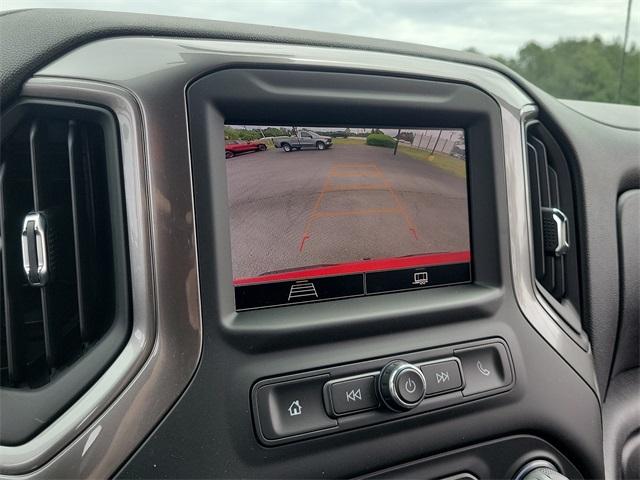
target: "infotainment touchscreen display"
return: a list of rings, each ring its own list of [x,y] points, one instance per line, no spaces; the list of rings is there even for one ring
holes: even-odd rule
[[[471,282],[471,265],[465,134],[462,129],[352,127],[336,126],[226,125],[224,129],[233,277],[237,310],[241,310],[331,300]]]

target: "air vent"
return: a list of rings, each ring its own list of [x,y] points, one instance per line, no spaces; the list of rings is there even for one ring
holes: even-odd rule
[[[128,288],[119,159],[115,122],[110,113],[97,107],[53,102],[30,101],[19,104],[2,117],[2,148],[0,160],[1,314],[0,398],[4,412],[0,420],[0,436],[3,445],[18,444],[33,436],[82,393],[109,364],[122,347],[129,327]]]
[[[579,288],[577,246],[575,231],[575,218],[573,206],[573,186],[568,166],[561,149],[547,130],[538,122],[533,122],[527,126],[527,153],[530,195],[535,274],[538,290],[569,326],[577,332],[582,332],[579,314],[580,297]]]

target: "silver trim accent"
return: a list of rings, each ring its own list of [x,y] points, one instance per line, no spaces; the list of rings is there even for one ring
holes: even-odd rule
[[[540,468],[547,468],[560,473],[556,466],[550,462],[546,460],[542,459],[538,459],[529,462],[524,465],[516,474],[512,480],[524,480],[525,477],[534,470]]]
[[[537,115],[537,107],[531,104],[521,106],[517,113],[501,106],[505,157],[505,169],[509,222],[511,269],[515,296],[522,313],[536,331],[563,357],[570,360],[572,365],[583,379],[597,392],[597,386],[591,351],[584,351],[572,337],[565,332],[561,326],[564,322],[550,305],[539,295],[536,287],[533,251],[533,240],[528,169],[526,167],[526,123]]]
[[[24,86],[24,95],[75,100],[107,105],[117,114],[122,133],[123,161],[134,301],[134,331],[130,343],[108,372],[67,412],[28,444],[12,447],[0,447],[0,472],[9,473],[30,472],[26,478],[109,477],[127,459],[188,384],[199,359],[202,338],[192,190],[185,96],[185,86],[194,79],[223,66],[247,66],[252,65],[309,68],[319,67],[462,82],[483,90],[498,102],[502,118],[513,287],[519,307],[532,326],[596,390],[592,356],[581,349],[559,326],[560,319],[537,299],[533,274],[525,148],[524,121],[537,113],[531,99],[504,75],[483,67],[405,55],[346,49],[252,42],[142,37],[123,37],[93,41],[63,56],[42,70]],[[99,405],[82,418],[78,405]],[[222,320],[227,324],[235,313]],[[220,300],[232,304],[230,298]]]
[[[46,234],[46,218],[40,213],[34,212],[25,216],[22,229],[21,241],[22,247],[23,267],[27,280],[31,286],[36,286],[38,287],[46,285],[49,279],[49,271],[48,252]],[[28,235],[27,231],[29,222],[34,222],[34,231],[36,244],[37,264],[37,270],[35,273],[37,280],[33,280],[29,255]]]
[[[440,480],[478,480],[478,477],[468,472],[461,472],[463,473],[456,474],[454,475],[441,478]]]

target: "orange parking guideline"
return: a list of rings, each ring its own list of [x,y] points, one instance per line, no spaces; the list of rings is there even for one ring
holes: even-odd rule
[[[414,238],[418,239],[416,227],[395,190],[384,173],[376,164],[356,163],[338,163],[331,166],[320,193],[306,222],[298,251],[302,252],[306,241],[310,238],[310,227],[316,219],[343,216],[353,216],[396,213],[402,216]],[[325,194],[331,192],[373,190],[386,190],[392,195],[397,208],[391,208],[356,210],[323,211],[319,209]],[[347,185],[332,185],[331,178],[349,178],[351,177],[365,177],[382,178],[383,184],[365,183]]]
[[[396,204],[401,211],[406,223],[407,223],[409,229],[413,234],[415,239],[418,239],[416,226],[411,219],[405,207],[398,196],[397,193],[384,174],[380,168],[376,164],[376,168],[384,179],[385,184],[393,196],[395,200]]]
[[[372,209],[358,210],[336,211],[321,211],[315,212],[312,216],[314,219],[326,217],[351,216],[356,216],[374,214],[399,213],[399,210],[394,208],[388,208],[386,209]]]
[[[373,168],[375,169],[377,167],[376,164],[362,163],[334,163],[332,166],[332,170],[334,167],[347,168]]]
[[[326,178],[321,191],[316,201],[312,210],[312,214],[307,220],[305,224],[304,230],[299,249],[300,253],[303,250],[305,241],[310,237],[308,230],[313,220],[313,213],[315,213],[319,206],[330,183],[330,175],[328,174]],[[330,173],[333,168],[333,165],[329,172]]]
[[[357,190],[377,190],[386,189],[385,185],[375,184],[345,184],[342,186],[335,185],[329,192],[335,192]]]

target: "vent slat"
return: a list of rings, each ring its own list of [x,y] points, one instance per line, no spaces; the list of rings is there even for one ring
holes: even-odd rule
[[[33,191],[33,203],[35,211],[40,211],[51,195],[48,191],[49,182],[46,178],[45,171],[46,165],[43,164],[45,157],[46,146],[44,144],[44,138],[47,134],[46,125],[38,120],[34,120],[31,125],[29,136],[30,156],[32,173]],[[50,369],[56,365],[59,354],[59,347],[60,343],[59,330],[55,324],[56,316],[49,314],[50,310],[48,289],[46,286],[39,289],[41,297],[44,342],[47,362]],[[47,219],[47,232],[50,232],[49,219]],[[49,269],[53,272],[54,267],[50,262]],[[49,257],[51,260],[52,256],[50,253]]]
[[[540,186],[540,202],[542,207],[552,207],[551,200],[551,196],[549,182],[549,167],[546,149],[543,143],[537,137],[532,137],[531,142],[537,153],[536,157]]]
[[[537,158],[537,152],[531,143],[527,143],[528,163],[530,190],[531,212],[533,229],[534,257],[536,278],[541,281],[545,273],[544,251],[543,236],[543,226],[542,213],[540,199],[540,185],[539,172]]]
[[[549,188],[550,193],[551,205],[557,208],[560,204],[560,192],[559,187],[558,176],[555,170],[549,166],[548,168]]]
[[[549,208],[553,207],[551,196],[549,174],[549,167],[546,149],[543,143],[536,137],[531,137],[530,141],[536,153],[535,158],[536,167],[538,171],[538,179],[539,202],[542,208]],[[539,280],[547,290],[552,291],[556,288],[556,275],[554,258],[544,254],[544,246],[542,259],[544,263],[544,267],[540,276]]]
[[[4,268],[4,264],[2,251],[0,251],[0,381],[2,385],[8,382],[9,374],[7,349],[9,345],[6,329],[5,303]],[[2,249],[2,237],[0,234],[0,250]]]
[[[33,177],[34,204],[38,212],[44,215],[46,222],[46,239],[50,271],[49,280],[46,285],[40,288],[42,300],[44,336],[47,362],[50,368],[55,368],[77,353],[80,348],[79,335],[75,256],[75,246],[73,240],[73,220],[71,204],[69,161],[69,154],[67,145],[68,125],[67,121],[51,120],[46,121],[36,120],[32,125],[30,136],[30,146]]]
[[[552,295],[556,298],[564,297],[566,289],[565,266],[566,260],[564,256],[557,256],[553,257],[555,278],[554,287],[551,291]],[[555,170],[550,166],[548,166],[549,189],[550,191],[551,205],[556,208],[560,206],[560,193],[558,176]]]
[[[29,147],[32,177],[33,199],[33,207],[34,211],[39,211],[43,208],[42,204],[47,202],[51,197],[50,189],[51,189],[49,180],[47,176],[45,160],[46,152],[46,148],[47,124],[38,120],[34,120],[31,124],[29,135]]]
[[[86,228],[90,226],[82,212],[81,198],[83,194],[83,187],[84,183],[82,163],[83,159],[82,139],[80,138],[79,126],[75,120],[69,120],[68,139],[69,164],[71,199],[73,222],[73,232],[75,248],[75,259],[79,329],[82,342],[89,342],[92,337],[91,325],[88,321],[89,316],[86,310],[85,293],[86,283],[91,277],[91,273],[84,275],[83,269],[92,263],[83,261],[87,238],[83,238],[83,231],[80,227]]]
[[[42,316],[40,292],[27,284],[22,263],[21,237],[22,223],[25,216],[33,210],[33,201],[31,171],[27,134],[27,129],[24,144],[3,145],[2,157],[15,160],[11,162],[4,162],[0,167],[0,235],[3,240],[2,256],[3,306],[7,362],[7,382],[12,385],[17,385],[44,361],[45,351],[42,336]]]
[[[0,346],[4,351],[2,355],[7,359],[2,363],[6,370],[7,381],[14,382],[19,381],[21,370],[21,365],[19,347],[24,343],[18,338],[19,330],[15,324],[15,319],[12,315],[11,308],[11,304],[9,295],[10,289],[7,281],[8,277],[6,270],[8,263],[6,248],[3,247],[0,253],[2,256],[2,272],[0,272],[2,284],[2,312],[0,312],[2,324],[2,335],[3,345]],[[6,164],[0,165],[0,238],[3,239],[7,238],[5,215],[5,196]]]

